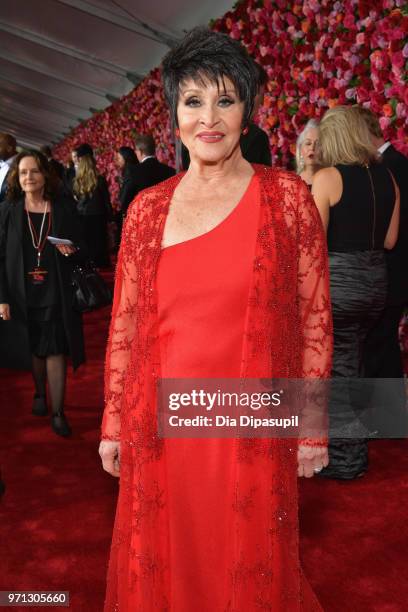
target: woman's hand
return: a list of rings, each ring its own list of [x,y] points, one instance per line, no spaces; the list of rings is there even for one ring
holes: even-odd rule
[[[0,318],[6,321],[11,319],[10,312],[10,308],[9,304],[3,303],[1,304],[0,305]]]
[[[309,478],[313,476],[329,464],[328,452],[328,448],[326,447],[319,446],[299,445],[298,450],[298,476]]]
[[[70,246],[62,244],[56,244],[55,246],[61,254],[67,256],[71,255],[76,252],[77,249],[73,246]]]
[[[99,454],[102,460],[103,469],[109,473],[113,476],[118,477],[120,476],[120,442],[114,441],[101,441],[99,448]]]

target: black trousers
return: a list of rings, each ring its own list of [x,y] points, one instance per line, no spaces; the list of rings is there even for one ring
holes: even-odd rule
[[[404,303],[395,305],[387,305],[374,326],[369,332],[365,342],[363,359],[364,369],[364,375],[369,378],[380,379],[394,378],[391,385],[386,385],[379,380],[374,392],[372,420],[373,428],[378,432],[378,436],[386,438],[405,437],[408,431],[408,420],[405,381],[403,377],[403,366],[399,340],[399,326],[404,310]]]
[[[332,388],[329,409],[330,421],[329,466],[320,473],[324,476],[351,480],[368,469],[368,451],[366,438],[362,436],[363,427],[359,417],[364,408],[359,401],[356,379],[363,375],[363,356],[365,341],[370,330],[379,318],[385,306],[387,287],[387,276],[384,251],[362,251],[349,253],[329,253],[331,298],[333,311],[334,349],[332,373]]]

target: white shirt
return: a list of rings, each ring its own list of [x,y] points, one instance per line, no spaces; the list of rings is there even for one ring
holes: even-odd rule
[[[382,155],[388,148],[390,145],[391,147],[391,142],[388,141],[386,142],[378,148],[378,152]]]
[[[152,158],[155,158],[155,155],[148,155],[150,156],[145,156],[141,161],[142,164],[145,160]]]
[[[14,156],[4,161],[0,161],[0,191],[1,189],[4,181],[7,175],[14,160],[17,156],[17,155]]]

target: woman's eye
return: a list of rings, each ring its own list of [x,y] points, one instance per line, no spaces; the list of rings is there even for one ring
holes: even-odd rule
[[[234,100],[228,97],[224,97],[219,99],[219,105],[225,107],[234,104]]]
[[[199,106],[200,104],[200,100],[196,97],[189,97],[185,102],[186,106],[195,107]]]

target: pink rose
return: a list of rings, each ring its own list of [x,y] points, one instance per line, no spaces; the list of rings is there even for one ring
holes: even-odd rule
[[[391,124],[391,120],[390,117],[381,116],[379,120],[380,126],[383,131],[387,129]]]
[[[407,109],[406,105],[400,102],[399,102],[396,107],[396,114],[398,118],[402,118],[407,117]]]

